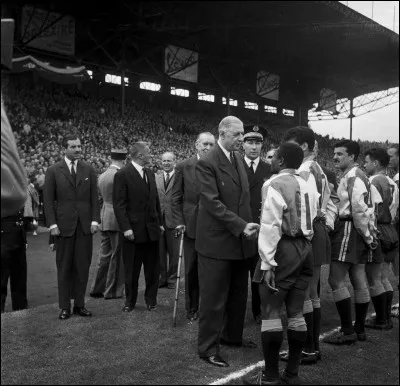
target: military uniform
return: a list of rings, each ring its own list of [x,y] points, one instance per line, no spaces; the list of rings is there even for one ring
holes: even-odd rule
[[[124,276],[124,268],[122,258],[120,236],[119,227],[114,213],[112,197],[114,177],[119,167],[112,164],[104,173],[99,176],[98,185],[102,201],[102,206],[100,216],[101,219],[100,228],[102,238],[99,254],[99,261],[97,271],[90,292],[90,296],[95,297],[99,297],[104,296],[105,299],[120,298],[123,296],[125,283]],[[112,149],[111,155],[113,159],[125,159],[127,152],[123,150]]]

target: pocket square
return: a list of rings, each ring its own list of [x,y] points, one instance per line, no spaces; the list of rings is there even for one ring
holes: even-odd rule
[[[85,178],[85,181],[89,179],[87,178]]]

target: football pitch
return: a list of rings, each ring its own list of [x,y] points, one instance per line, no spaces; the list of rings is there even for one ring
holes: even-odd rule
[[[159,289],[157,311],[151,312],[146,311],[143,296],[144,285],[143,274],[140,280],[140,290],[136,309],[130,313],[122,313],[123,299],[110,300],[87,298],[87,307],[93,314],[92,318],[71,317],[68,321],[58,321],[57,287],[55,253],[48,250],[48,233],[41,233],[36,237],[28,236],[28,295],[29,309],[18,312],[9,312],[11,299],[7,298],[6,312],[1,317],[1,384],[219,384],[242,384],[242,377],[253,379],[259,369],[263,358],[260,342],[260,327],[252,320],[250,295],[245,325],[244,338],[256,341],[259,347],[255,349],[222,347],[221,356],[229,362],[230,367],[221,369],[208,365],[199,359],[197,353],[197,321],[189,325],[185,319],[183,281],[181,285],[178,311],[177,326],[173,328],[172,319],[175,290]],[[300,376],[304,384],[352,384],[356,385],[379,384],[384,385],[399,384],[399,328],[398,319],[393,319],[395,327],[389,331],[367,330],[368,340],[351,346],[332,346],[321,343],[323,359],[314,366],[301,366]],[[327,282],[327,267],[322,273],[321,297],[323,318],[322,333],[330,332],[340,324]],[[94,251],[87,292],[88,294],[97,265],[100,236],[94,235]],[[398,293],[396,289],[394,302],[398,303]]]

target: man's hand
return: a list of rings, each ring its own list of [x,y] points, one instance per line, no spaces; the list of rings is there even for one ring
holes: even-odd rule
[[[165,230],[163,226],[161,224],[160,229],[162,233],[166,231]]]
[[[56,244],[50,244],[49,247],[50,251],[52,251],[52,252],[56,250]]]
[[[179,225],[175,227],[175,231],[176,230],[179,232],[185,232],[186,230],[186,226],[184,225]]]
[[[253,239],[257,237],[257,233],[260,227],[258,224],[254,223],[248,223],[245,228],[243,232],[244,236],[248,239]]]
[[[53,236],[60,236],[60,232],[58,227],[56,227],[50,230],[50,234]]]
[[[127,240],[132,241],[134,241],[135,238],[134,237],[133,231],[131,230],[132,229],[128,230],[124,232],[124,236]]]
[[[275,287],[275,275],[274,271],[270,270],[266,271],[265,270],[264,278],[264,282],[267,286],[271,292],[276,293],[280,292],[278,291],[280,290]]]
[[[91,225],[91,233],[93,234],[97,232],[98,230],[98,225]]]

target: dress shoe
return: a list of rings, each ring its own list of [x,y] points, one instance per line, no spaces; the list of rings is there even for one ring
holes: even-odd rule
[[[321,355],[320,352],[316,352],[308,353],[304,351],[302,351],[300,364],[303,365],[311,365],[316,363],[321,359]],[[281,361],[288,362],[289,360],[289,351],[281,351],[279,355]]]
[[[250,378],[244,378],[243,380],[243,384],[246,385],[280,385],[281,383],[279,378],[272,377],[268,377],[265,373],[264,371],[260,371],[258,374]]]
[[[221,338],[220,340],[220,344],[223,345],[233,347],[255,348],[257,348],[257,344],[254,342],[250,340],[242,340],[242,342],[237,342],[239,343],[233,342],[229,342]]]
[[[173,283],[169,283],[168,285],[168,289],[175,289],[175,284]]]
[[[129,312],[133,311],[134,307],[135,306],[124,306],[122,310],[124,312]]]
[[[160,283],[159,286],[159,288],[167,288],[168,287],[168,283]]]
[[[62,309],[59,315],[59,319],[61,320],[65,320],[69,318],[70,316],[70,310],[64,309]]]
[[[147,310],[150,311],[155,311],[156,309],[156,305],[147,305]]]
[[[104,297],[102,293],[90,293],[89,296],[93,298],[102,298]]]
[[[73,314],[74,314],[85,317],[91,317],[92,315],[92,313],[85,308],[84,307],[80,307],[74,306],[73,310]]]
[[[206,357],[202,357],[201,359],[210,364],[219,367],[229,367],[229,364],[218,355],[214,355],[212,356]]]

